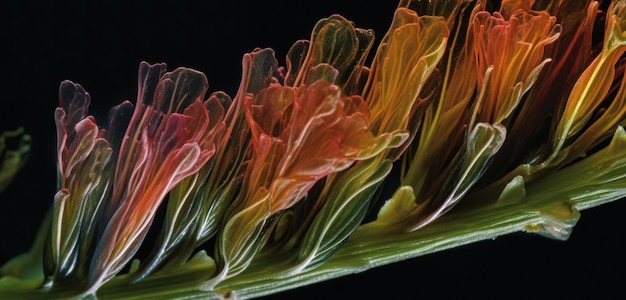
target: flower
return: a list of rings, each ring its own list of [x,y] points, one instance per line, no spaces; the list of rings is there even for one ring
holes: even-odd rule
[[[112,110],[110,131],[98,129],[93,117],[86,116],[90,98],[81,86],[67,81],[62,84],[60,90],[61,107],[56,110],[58,145],[60,190],[55,197],[55,207],[49,251],[51,259],[47,266],[48,281],[45,286],[52,289],[54,285],[76,276],[87,275],[87,294],[93,293],[127,264],[139,247],[149,229],[157,209],[170,190],[185,178],[199,171],[215,151],[214,130],[207,125],[220,122],[210,123],[208,110],[202,102],[207,85],[205,75],[189,69],[181,68],[169,73],[164,73],[165,64],[151,65],[142,62],[139,69],[139,93],[137,103],[123,138],[114,136],[123,122],[119,122],[132,107],[127,101]],[[85,262],[85,251],[89,251],[95,237],[95,249],[91,255],[89,264]],[[118,163],[114,170],[112,160]],[[111,145],[119,146],[114,151]]]
[[[328,81],[320,80],[308,85],[302,85],[296,88],[273,84],[254,95],[250,94],[245,98],[246,118],[251,129],[252,154],[244,176],[242,190],[220,237],[219,252],[223,257],[222,273],[209,283],[209,287],[228,277],[240,273],[253,258],[265,239],[262,235],[265,227],[272,226],[271,216],[290,208],[303,198],[318,181],[330,175],[344,170],[356,161],[373,157],[388,146],[392,140],[389,134],[374,136],[368,128],[369,113],[360,96],[342,96],[340,87]]]
[[[474,44],[474,53],[476,58],[477,82],[481,94],[478,100],[476,116],[478,122],[502,123],[508,118],[518,105],[522,97],[534,84],[543,68],[551,59],[545,57],[545,48],[557,39],[561,30],[561,26],[555,25],[556,19],[547,12],[518,9],[511,11],[505,11],[512,8],[508,4],[512,1],[505,1],[501,10],[503,14],[496,12],[492,15],[484,11],[476,13],[473,17],[471,22]]]

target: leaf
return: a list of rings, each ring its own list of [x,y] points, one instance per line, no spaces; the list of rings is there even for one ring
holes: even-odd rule
[[[30,135],[24,133],[23,127],[20,127],[15,130],[2,132],[0,134],[0,193],[6,189],[13,179],[19,170],[23,167],[27,160],[31,149],[31,139]]]

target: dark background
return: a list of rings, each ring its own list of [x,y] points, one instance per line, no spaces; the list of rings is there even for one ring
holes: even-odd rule
[[[0,122],[1,130],[23,126],[33,138],[32,154],[24,170],[19,173],[13,185],[0,196],[0,263],[28,249],[42,217],[52,201],[55,190],[55,136],[53,116],[59,83],[66,78],[82,84],[92,96],[91,111],[101,122],[110,107],[127,99],[134,101],[139,61],[166,62],[170,70],[181,65],[204,71],[208,78],[211,91],[222,90],[234,96],[241,74],[241,56],[257,47],[273,47],[281,64],[290,44],[299,39],[307,39],[317,19],[338,13],[353,21],[360,27],[375,29],[378,41],[386,31],[397,1],[312,1],[294,2],[281,0],[248,2],[169,1],[164,4],[142,4],[131,2],[86,3],[7,1],[0,4],[0,31],[2,58]],[[335,298],[351,296],[355,298],[425,298],[455,296],[483,296],[502,298],[542,297],[548,294],[561,296],[602,295],[622,291],[626,270],[625,246],[626,234],[623,218],[626,208],[626,200],[584,211],[571,237],[567,242],[554,241],[530,234],[519,233],[409,260],[272,296],[269,298]]]

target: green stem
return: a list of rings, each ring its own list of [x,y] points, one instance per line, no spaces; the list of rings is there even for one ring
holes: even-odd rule
[[[354,273],[361,272],[367,269],[479,241],[493,238],[515,232],[531,230],[537,225],[544,224],[552,218],[555,211],[571,209],[574,224],[576,208],[585,209],[620,199],[623,195],[609,191],[599,193],[591,191],[586,194],[577,196],[569,202],[563,200],[562,194],[556,193],[546,196],[542,189],[540,194],[531,186],[524,201],[504,206],[486,205],[469,210],[454,210],[426,227],[413,232],[388,232],[372,223],[361,226],[328,262],[316,269],[288,276],[281,276],[281,268],[273,267],[268,270],[268,262],[251,266],[245,273],[220,283],[214,292],[202,291],[198,287],[215,272],[213,263],[208,257],[197,258],[177,271],[164,274],[157,273],[136,284],[131,285],[126,282],[126,275],[118,276],[98,291],[97,295],[99,299],[147,297],[151,295],[170,298],[183,297],[187,299],[200,298],[216,298],[233,293],[242,298],[250,298],[274,293]],[[35,299],[72,297],[71,291],[60,289],[45,293],[38,290],[41,280],[20,280],[6,276],[0,282],[0,296],[7,299],[22,298]],[[290,262],[277,260],[270,263],[275,266],[276,261],[284,265]]]
[[[202,291],[202,284],[215,275],[215,262],[202,251],[179,269],[158,272],[135,284],[129,284],[128,275],[119,275],[103,286],[97,293],[97,297],[103,299],[122,298],[126,299],[155,297],[164,298],[206,299],[233,296],[248,298],[266,295],[362,271],[371,268],[404,260],[447,249],[520,231],[531,231],[561,239],[566,239],[579,218],[578,210],[583,210],[623,198],[626,191],[626,154],[623,150],[626,143],[626,132],[620,127],[609,146],[575,164],[532,182],[526,187],[521,176],[511,182],[496,202],[485,199],[469,199],[487,201],[471,201],[461,204],[429,225],[412,232],[397,232],[375,222],[362,225],[355,231],[337,253],[318,268],[294,274],[284,272],[291,266],[290,255],[278,254],[253,263],[243,273],[219,283],[212,291]],[[46,292],[40,290],[42,279],[18,279],[14,277],[6,276],[0,279],[0,299],[43,299],[76,297],[80,292],[77,287],[56,287]]]

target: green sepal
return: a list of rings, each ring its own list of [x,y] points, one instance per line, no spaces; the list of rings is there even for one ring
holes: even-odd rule
[[[372,199],[386,175],[391,171],[392,165],[391,160],[384,160],[380,163],[375,159],[358,163],[352,168],[340,175],[339,179],[335,181],[328,195],[325,203],[313,221],[305,235],[297,257],[298,263],[296,269],[301,270],[314,268],[322,264],[334,254],[352,233],[360,225],[368,210]]]

